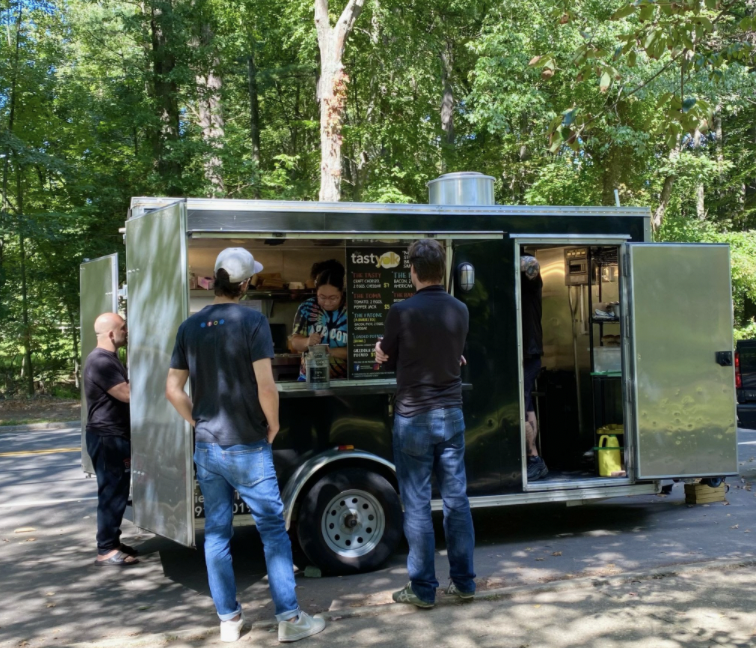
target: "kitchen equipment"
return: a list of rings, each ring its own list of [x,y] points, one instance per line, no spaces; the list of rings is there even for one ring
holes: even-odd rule
[[[429,194],[429,203],[436,205],[494,205],[494,178],[477,172],[457,172],[445,174],[427,183]]]
[[[594,358],[594,371],[599,373],[610,372],[621,372],[621,347],[617,346],[604,346],[593,348]]]
[[[315,389],[328,387],[330,383],[330,362],[328,352],[328,345],[313,345],[308,347],[308,351],[305,357],[306,377],[306,382],[309,387]]]

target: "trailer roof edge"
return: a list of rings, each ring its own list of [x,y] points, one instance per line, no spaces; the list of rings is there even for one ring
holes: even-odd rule
[[[557,216],[604,216],[650,218],[651,210],[647,207],[579,206],[530,206],[516,205],[458,206],[415,204],[338,202],[340,203],[327,203],[311,201],[293,201],[186,198],[187,208],[189,212],[241,212],[308,213],[319,214],[330,213],[418,215],[419,214],[480,215]],[[183,199],[166,197],[132,197],[130,205],[131,210],[153,210]]]

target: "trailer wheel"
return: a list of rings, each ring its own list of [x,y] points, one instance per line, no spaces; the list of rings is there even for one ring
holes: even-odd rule
[[[362,572],[376,569],[394,552],[401,538],[402,513],[398,495],[390,483],[381,475],[361,469],[349,468],[328,473],[318,480],[306,493],[301,503],[297,525],[297,535],[303,551],[313,563],[328,573],[343,574]]]

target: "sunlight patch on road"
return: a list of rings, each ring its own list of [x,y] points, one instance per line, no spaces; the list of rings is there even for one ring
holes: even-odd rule
[[[81,452],[81,447],[57,448],[33,450],[24,450],[0,453],[0,457],[20,456],[29,455],[40,455],[49,454],[66,453]]]

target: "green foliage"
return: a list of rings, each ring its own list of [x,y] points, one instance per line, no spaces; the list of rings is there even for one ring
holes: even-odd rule
[[[753,234],[756,224],[756,82],[752,49],[756,28],[752,2],[707,0],[675,3],[611,0],[368,0],[346,47],[347,101],[343,132],[342,200],[426,203],[426,183],[443,172],[477,170],[495,177],[496,201],[511,204],[612,205],[616,188],[623,204],[649,207],[657,215],[657,239],[724,241],[732,246],[734,294],[738,331],[748,331],[748,299],[754,299]],[[85,259],[123,251],[121,228],[132,196],[165,195],[302,200],[317,199],[320,173],[319,55],[311,0],[239,0],[68,1],[10,0],[0,11],[4,35],[0,62],[0,393],[28,390],[29,360],[36,389],[50,391],[74,380],[78,350],[78,265]],[[333,0],[332,18],[342,10],[347,0]],[[442,101],[452,109],[442,123]],[[259,151],[253,144],[253,131],[259,133]]]

